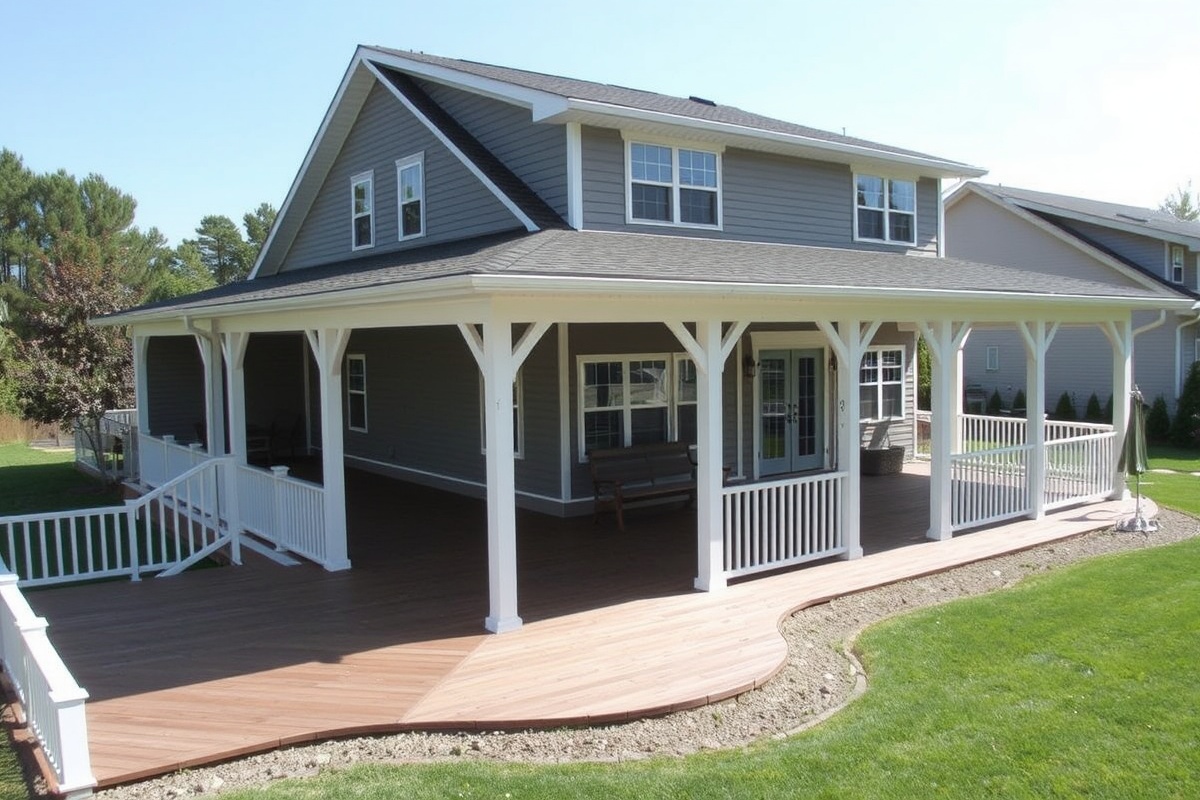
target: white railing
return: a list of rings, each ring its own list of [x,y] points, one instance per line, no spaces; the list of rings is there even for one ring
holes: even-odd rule
[[[727,577],[735,577],[828,557],[846,552],[842,520],[842,496],[847,473],[838,472],[732,487],[723,488],[724,546],[724,569]]]
[[[1045,420],[1045,438],[1048,442],[1113,432],[1113,426],[1108,424],[1091,423],[1072,421],[1049,420]]]
[[[38,586],[128,576],[136,580],[143,571],[169,570],[197,558],[200,553],[212,551],[231,538],[222,529],[219,504],[231,459],[208,460],[141,497],[126,501],[124,506],[40,513],[0,518],[0,554],[24,586]]]
[[[68,797],[89,796],[96,781],[91,769],[85,712],[86,691],[79,686],[48,639],[46,620],[35,615],[17,586],[17,575],[0,573],[0,659],[20,702],[25,724],[38,739],[47,762],[55,773],[58,794]]]
[[[115,423],[129,427],[137,427],[137,408],[131,408],[129,409],[117,409],[105,411],[104,418],[112,421]]]
[[[237,493],[243,500],[240,504],[240,514],[243,527],[275,545],[277,549],[290,551],[323,564],[326,559],[324,531],[324,491],[322,486],[287,476],[287,467],[273,467],[268,471],[246,465],[237,465]]]
[[[1032,511],[1026,470],[1033,447],[1021,445],[951,455],[951,524],[953,531],[1027,515]]]
[[[91,471],[100,473],[102,463],[108,475],[120,479],[136,479],[137,443],[136,409],[109,411],[99,420],[99,442],[93,442],[91,432],[85,428],[86,423],[76,422],[73,430],[75,461]]]
[[[166,435],[160,438],[151,436],[140,436],[139,441],[139,473],[141,482],[147,486],[156,487],[209,459],[208,453],[198,444],[183,445],[176,442],[174,436]]]
[[[1113,491],[1115,452],[1117,436],[1110,426],[1101,426],[1108,428],[1107,432],[1100,432],[1047,442],[1044,501],[1047,510],[1106,497]]]
[[[1022,417],[1002,417],[964,414],[960,418],[962,448],[966,450],[981,450],[989,447],[1006,448],[1026,444],[1026,419]]]

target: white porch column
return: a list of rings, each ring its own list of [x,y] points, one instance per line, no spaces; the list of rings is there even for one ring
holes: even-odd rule
[[[305,331],[319,369],[321,416],[322,469],[324,492],[325,570],[336,571],[350,568],[351,564],[348,558],[345,491],[343,429],[342,361],[351,330],[343,328],[324,328]]]
[[[513,386],[519,368],[552,324],[543,320],[530,324],[514,346],[512,339],[512,320],[498,314],[483,324],[482,339],[476,326],[460,322],[458,327],[483,374],[487,491],[489,613],[485,620],[486,630],[501,633],[519,628],[524,623],[518,614],[518,567],[516,545],[514,437],[512,408]]]
[[[205,445],[208,455],[215,457],[223,455],[224,451],[225,427],[223,379],[223,371],[216,323],[214,321],[211,332],[204,332],[193,329],[203,365],[205,394]]]
[[[1024,342],[1026,353],[1027,418],[1026,443],[1029,447],[1027,470],[1027,484],[1031,506],[1030,519],[1041,519],[1045,513],[1046,436],[1045,432],[1046,400],[1045,364],[1047,351],[1058,329],[1057,323],[1051,324],[1044,321],[1018,322],[1018,328]]]
[[[696,321],[696,335],[692,335],[681,321],[669,321],[665,323],[693,359],[697,373],[697,572],[694,587],[707,592],[727,586],[724,564],[723,467],[724,450],[722,416],[723,410],[723,366],[749,323],[737,321],[724,333],[721,319]]]
[[[965,412],[964,359],[964,351],[967,338],[970,330],[958,345],[953,364],[954,370],[952,379],[954,407],[954,417],[955,423],[952,428],[952,452],[963,452],[963,426],[961,422]]]
[[[1113,489],[1110,499],[1123,499],[1129,496],[1128,490],[1123,469],[1118,468],[1122,446],[1130,423],[1130,395],[1133,388],[1133,378],[1132,357],[1134,337],[1129,319],[1105,323],[1102,327],[1112,346],[1113,364],[1113,416],[1112,423],[1116,438],[1113,450]]]
[[[226,384],[228,389],[229,450],[239,464],[245,464],[247,456],[246,436],[245,388],[244,359],[249,337],[249,333],[224,333],[220,336],[224,359]]]
[[[960,435],[955,431],[960,425],[961,402],[955,397],[962,394],[958,367],[961,348],[970,330],[969,322],[954,323],[948,319],[931,323],[923,322],[918,324],[931,356],[931,411],[930,526],[926,537],[933,540],[951,539],[953,533],[952,510],[953,493],[951,463],[956,441]]]
[[[132,356],[134,375],[135,401],[137,412],[137,424],[139,435],[151,435],[149,423],[148,370],[148,337],[134,334],[132,338]]]
[[[863,557],[861,542],[861,428],[860,367],[866,349],[881,325],[881,321],[874,321],[864,328],[861,320],[848,318],[838,320],[836,326],[826,321],[818,321],[818,326],[825,334],[838,359],[837,380],[837,463],[839,471],[847,473],[844,486],[842,517],[847,560]]]

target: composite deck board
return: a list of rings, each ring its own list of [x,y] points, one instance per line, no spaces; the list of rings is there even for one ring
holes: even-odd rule
[[[788,654],[777,625],[789,612],[821,600],[1110,525],[1118,512],[1115,504],[1099,504],[930,544],[923,537],[928,524],[928,480],[915,470],[899,476],[863,479],[863,545],[869,557],[855,561],[830,561],[737,583],[720,592],[694,592],[695,513],[670,506],[629,510],[626,533],[606,521],[562,520],[524,512],[518,513],[521,629],[494,637],[481,630],[487,610],[485,517],[482,503],[348,471],[352,571],[331,574],[309,564],[286,568],[257,557],[243,567],[197,570],[175,578],[108,583],[30,592],[30,603],[51,622],[50,637],[90,698],[87,708],[93,768],[103,786],[324,736],[370,729],[502,727],[620,719],[699,705],[760,685],[782,666]]]

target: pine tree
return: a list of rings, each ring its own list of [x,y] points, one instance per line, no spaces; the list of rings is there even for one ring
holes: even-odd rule
[[[1194,362],[1188,373],[1176,409],[1176,413],[1170,429],[1170,438],[1173,443],[1182,447],[1200,447],[1200,362]]]

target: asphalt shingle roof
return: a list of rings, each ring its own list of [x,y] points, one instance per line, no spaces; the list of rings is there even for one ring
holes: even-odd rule
[[[968,261],[891,253],[657,235],[564,230],[549,230],[528,234],[522,231],[493,235],[262,277],[122,312],[121,318],[201,312],[210,307],[333,294],[376,287],[398,286],[438,278],[473,275],[537,276],[701,282],[716,285],[731,283],[791,287],[873,289],[884,297],[891,291],[970,292],[1125,298],[1179,298],[1173,291],[1116,285]]]

